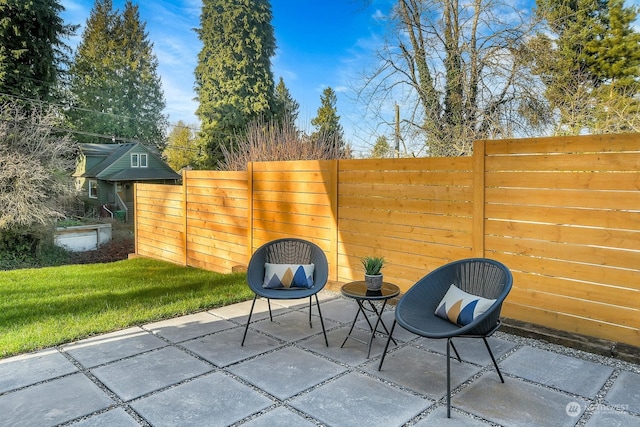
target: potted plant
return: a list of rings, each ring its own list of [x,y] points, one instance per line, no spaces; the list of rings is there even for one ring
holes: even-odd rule
[[[366,256],[361,259],[365,274],[365,281],[367,289],[372,290],[378,290],[382,287],[383,277],[381,270],[386,262],[383,257]]]

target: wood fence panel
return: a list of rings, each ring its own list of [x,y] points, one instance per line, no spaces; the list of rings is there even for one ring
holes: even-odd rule
[[[187,265],[219,272],[230,272],[234,266],[247,266],[248,227],[247,220],[248,211],[247,172],[189,171],[184,175],[187,197],[186,207],[187,251]]]
[[[183,210],[184,200],[182,186],[139,183],[135,184],[136,204],[135,210],[136,254],[183,265],[186,251],[184,244]]]
[[[359,258],[368,255],[384,256],[388,262],[383,271],[386,280],[398,284],[404,292],[420,278],[436,267],[451,260],[471,256],[472,251],[473,207],[473,167],[472,158],[451,158],[344,160],[339,161],[338,202],[339,225],[338,242],[338,280],[345,282],[364,278]]]
[[[485,174],[486,194],[485,219],[485,247],[487,255],[504,261],[514,272],[514,289],[505,304],[504,316],[591,336],[640,345],[640,271],[640,174],[640,140],[638,136],[620,135],[496,141],[486,142]]]
[[[572,332],[640,346],[640,134],[476,141],[474,157],[454,158],[388,159],[249,163],[247,172],[186,172],[183,187],[142,184],[136,185],[136,252],[143,255],[227,273],[235,265],[246,265],[252,252],[262,244],[279,237],[300,237],[317,243],[328,255],[331,279],[343,282],[362,279],[361,256],[378,255],[386,257],[385,278],[406,290],[428,272],[449,261],[474,256],[485,256],[503,261],[514,273],[514,288],[503,308],[503,316]]]
[[[331,268],[335,269],[335,257],[332,245],[336,233],[337,221],[334,212],[336,208],[334,200],[336,186],[333,161],[293,161],[289,162],[260,162],[252,163],[252,234],[252,251],[271,240],[288,237],[296,237],[312,241],[323,249],[327,255]]]

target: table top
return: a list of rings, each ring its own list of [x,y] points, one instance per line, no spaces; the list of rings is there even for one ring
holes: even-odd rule
[[[376,291],[368,290],[364,281],[355,281],[347,283],[341,287],[341,292],[344,296],[352,298],[368,300],[383,300],[392,298],[399,295],[400,291],[399,287],[393,283],[383,282],[381,289]]]

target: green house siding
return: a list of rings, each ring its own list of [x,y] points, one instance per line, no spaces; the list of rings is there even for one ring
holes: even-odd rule
[[[140,182],[174,183],[182,178],[166,164],[159,156],[143,145],[135,143],[127,144],[82,144],[81,149],[83,154],[79,160],[75,174],[77,188],[81,191],[82,197],[88,208],[93,208],[99,210],[101,206],[107,204],[113,206],[117,205],[116,191],[120,187],[120,195],[126,205],[131,205],[133,183]],[[132,154],[146,155],[146,167],[132,167]],[[92,179],[96,181],[98,190],[97,198],[89,198],[89,183]]]

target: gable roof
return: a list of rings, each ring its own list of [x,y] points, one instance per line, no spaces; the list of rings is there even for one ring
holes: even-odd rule
[[[110,144],[89,144],[85,143],[80,145],[80,149],[86,157],[103,158],[90,169],[83,172],[78,171],[74,176],[89,178],[94,178],[107,181],[134,181],[157,180],[174,180],[181,179],[181,175],[172,170],[160,157],[158,152],[140,143]],[[153,167],[139,168],[119,168],[111,167],[114,163],[126,156],[135,149],[138,153],[141,149],[154,157]],[[153,162],[149,162],[150,167]]]

